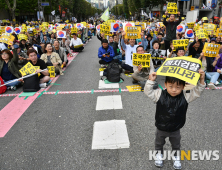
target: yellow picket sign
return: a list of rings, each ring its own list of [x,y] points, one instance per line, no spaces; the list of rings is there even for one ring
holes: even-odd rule
[[[189,29],[193,29],[194,27],[195,22],[189,22],[191,23],[187,23],[187,25]]]
[[[200,29],[196,31],[196,36],[200,39],[206,38],[207,40],[208,36],[208,32],[207,31],[203,29]]]
[[[199,72],[198,72],[202,65],[202,63],[199,59],[187,57],[182,57],[168,58],[161,66],[158,70],[157,73],[157,75],[168,76],[174,77],[189,83],[196,85],[198,81],[200,76]]]
[[[125,29],[126,34],[125,37],[127,39],[140,39],[141,38],[141,34],[140,36],[141,32],[141,27],[134,26],[130,27],[132,26],[126,26]]]
[[[108,20],[105,22],[110,23],[115,23],[117,21],[113,20]]]
[[[21,32],[23,32],[23,33],[27,32],[27,28],[26,24],[22,24],[22,28]]]
[[[158,34],[158,31],[154,31],[154,33],[157,37]]]
[[[176,49],[180,47],[184,47],[184,49],[185,51],[189,43],[189,40],[187,39],[181,39],[179,40],[173,40],[174,51],[176,51]]]
[[[55,67],[53,66],[47,66],[49,74],[50,74],[50,77],[55,77]]]
[[[40,66],[34,66],[36,70],[40,69]],[[38,73],[38,78],[41,74],[42,73]]]
[[[203,51],[205,56],[210,57],[216,57],[217,55],[218,53],[219,55],[220,45],[221,44],[206,43],[205,42]]]
[[[139,85],[133,85],[131,86],[126,86],[126,87],[129,91],[130,92],[134,92],[141,91],[141,86]]]
[[[86,22],[81,22],[81,25],[82,23],[85,28],[86,26]]]
[[[221,38],[222,34],[222,28],[217,28],[216,37],[220,36]]]
[[[217,29],[217,26],[214,24],[206,23],[203,24],[203,29],[205,29],[208,33],[208,35],[211,35],[213,33],[211,32]]]
[[[110,31],[110,26],[102,24],[100,24],[100,32],[106,34],[104,35],[109,35]]]
[[[172,2],[169,2],[167,5],[167,12],[170,14],[177,14],[178,13],[177,4]]]
[[[79,44],[81,45],[75,45],[74,48],[78,48],[83,47],[83,44]]]
[[[200,24],[195,24],[193,30],[196,31],[200,29]]]
[[[76,27],[72,27],[71,30],[71,34],[79,32],[78,31],[78,29]]]
[[[11,41],[12,42],[13,42],[15,38],[14,36],[8,33],[2,33],[1,37],[0,38],[0,42],[7,43],[5,44],[12,45]]]
[[[19,41],[24,40],[22,39],[27,40],[28,40],[28,36],[25,34],[19,34],[18,37]]]
[[[139,65],[143,65],[141,66],[145,68],[150,67],[150,64],[151,54],[141,54],[133,53],[133,65],[138,66]]]
[[[36,72],[36,68],[29,62],[19,70],[22,75],[25,76],[29,74],[32,74]]]

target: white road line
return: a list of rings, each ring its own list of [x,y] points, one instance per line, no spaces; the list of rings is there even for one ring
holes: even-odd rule
[[[111,120],[107,121],[99,121],[94,123],[93,134],[92,145],[92,149],[116,149],[129,148],[130,144],[126,126],[125,121],[126,120]]]
[[[96,110],[106,110],[119,109],[123,109],[121,97],[121,95],[111,95],[109,96],[98,96],[97,99]]]
[[[112,88],[119,88],[119,83],[115,83],[105,84],[106,83],[102,80],[99,80],[99,87],[97,88],[101,89]]]

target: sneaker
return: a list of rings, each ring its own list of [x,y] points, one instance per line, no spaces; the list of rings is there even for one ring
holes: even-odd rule
[[[221,84],[217,81],[216,80],[215,85]]]
[[[212,83],[211,83],[207,85],[209,86],[208,87],[213,90],[217,87]]]
[[[16,86],[11,86],[11,90],[17,91],[16,90]]]
[[[11,90],[11,86],[9,86],[8,85],[7,90]]]
[[[46,88],[46,83],[41,83],[43,84],[39,84],[40,88]]]
[[[159,154],[156,154],[155,166],[158,167],[163,167],[163,159],[162,161],[163,155],[158,153]]]
[[[181,162],[180,161],[180,157],[179,156],[175,156],[174,159],[174,164],[173,165],[174,169],[179,170],[177,169],[182,169]]]
[[[101,68],[105,68],[105,65],[103,64],[101,64]]]

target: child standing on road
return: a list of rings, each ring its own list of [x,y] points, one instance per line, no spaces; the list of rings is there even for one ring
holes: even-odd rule
[[[205,84],[204,79],[205,79],[205,75],[204,71],[200,69],[199,71],[200,75],[200,80],[197,85],[192,90],[184,91],[185,82],[179,79],[172,77],[166,77],[165,81],[165,85],[166,89],[164,90],[158,89],[154,91],[153,86],[155,84],[156,72],[151,73],[145,86],[144,93],[150,98],[158,105],[156,105],[155,126],[157,127],[156,131],[155,144],[155,150],[159,152],[156,154],[155,165],[158,167],[163,167],[163,147],[165,143],[165,138],[169,137],[169,140],[171,144],[173,151],[180,151],[180,139],[181,141],[180,129],[184,126],[186,119],[186,115],[188,104],[198,98],[205,88]],[[175,154],[174,157],[174,166],[173,164],[174,169],[181,169],[180,156]]]

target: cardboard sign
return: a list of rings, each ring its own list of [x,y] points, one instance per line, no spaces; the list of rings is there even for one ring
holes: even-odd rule
[[[50,77],[55,77],[55,67],[53,66],[47,66],[49,74],[50,74]]]
[[[142,22],[135,22],[135,26],[141,26],[143,30],[144,29],[146,28],[146,23]]]
[[[25,34],[19,34],[18,37],[19,42],[20,41],[24,39],[24,40],[28,40],[28,36]]]
[[[200,29],[196,31],[196,37],[197,35],[198,39],[201,39],[206,38],[207,40],[208,36],[208,32],[207,31],[203,29]]]
[[[105,24],[100,24],[100,33],[104,33],[105,35],[109,35],[110,31],[110,26],[104,25]]]
[[[200,24],[195,24],[193,30],[196,31],[200,29]]]
[[[22,31],[23,33],[27,32],[27,28],[26,24],[22,24]]]
[[[130,27],[126,26],[125,29],[126,34],[125,37],[127,39],[140,39],[141,37],[140,32],[141,34],[141,27],[137,27],[137,26]]]
[[[74,46],[74,48],[78,48],[83,47],[83,44],[78,45]]]
[[[142,67],[150,67],[150,64],[151,54],[140,54],[134,53],[133,56],[133,65],[138,66],[138,65],[142,65]]]
[[[189,22],[191,23],[187,23],[188,29],[193,29],[194,27],[195,22]]]
[[[200,76],[199,72],[198,72],[202,65],[202,63],[199,59],[187,57],[176,57],[174,58],[168,58],[161,66],[158,70],[157,73],[157,75],[168,76],[174,77],[182,80],[191,84],[196,85],[198,81]]]
[[[179,40],[173,40],[174,51],[177,51],[175,50],[179,47],[184,47],[184,49],[185,51],[189,43],[189,39],[181,39]]]
[[[218,53],[219,55],[220,45],[221,44],[206,43],[205,42],[203,51],[205,56],[210,57],[216,57],[217,55]]]
[[[126,86],[126,87],[129,91],[130,92],[134,92],[141,91],[141,86],[139,85],[133,85],[131,86]]]
[[[109,24],[114,23],[117,21],[113,20],[107,20],[106,23],[111,23]]]
[[[14,36],[8,33],[3,33],[0,38],[0,42],[1,42],[5,43],[9,45],[13,45],[9,42],[13,42],[15,38]]]
[[[178,13],[177,4],[178,3],[169,2],[167,5],[167,12],[170,14],[177,14]]]
[[[26,76],[26,75],[35,73],[36,72],[36,68],[29,62],[19,70],[22,75],[22,76]]]
[[[216,30],[217,26],[214,24],[204,23],[203,25],[203,29],[205,29],[208,33],[208,35],[211,35],[212,33],[212,31]]]

